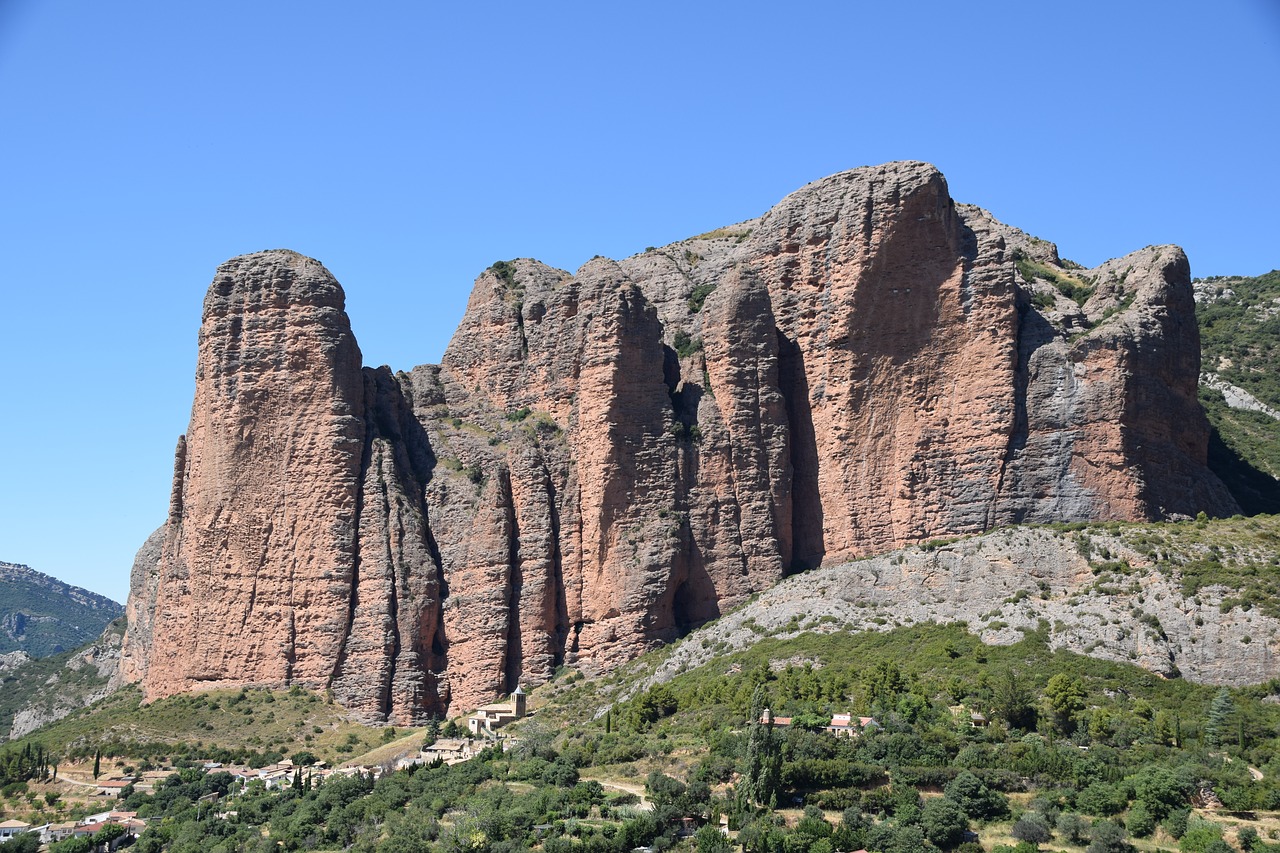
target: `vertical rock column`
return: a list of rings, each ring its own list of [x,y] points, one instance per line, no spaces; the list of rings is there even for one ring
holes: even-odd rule
[[[347,631],[356,549],[356,518],[364,439],[364,391],[360,353],[345,314],[343,289],[318,261],[287,251],[270,251],[236,258],[220,266],[205,299],[199,345],[195,399],[185,443],[184,466],[152,581],[134,592],[154,595],[149,636],[141,636],[136,622],[126,640],[127,671],[142,679],[146,696],[155,697],[189,689],[244,684],[327,686]]]

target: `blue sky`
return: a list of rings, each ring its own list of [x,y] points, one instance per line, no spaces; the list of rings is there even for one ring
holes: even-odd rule
[[[0,0],[0,395],[0,560],[18,562],[124,601],[133,553],[166,513],[174,443],[189,419],[201,299],[218,263],[239,253],[284,246],[319,258],[340,278],[366,364],[404,368],[438,360],[462,313],[474,276],[495,260],[531,255],[571,271],[596,254],[619,257],[760,214],[789,191],[838,170],[896,159],[922,159],[941,167],[955,197],[1059,245],[1063,255],[1091,266],[1154,242],[1184,245],[1196,275],[1259,274],[1279,266],[1280,4],[1272,0],[1077,2],[542,3],[128,2]]]

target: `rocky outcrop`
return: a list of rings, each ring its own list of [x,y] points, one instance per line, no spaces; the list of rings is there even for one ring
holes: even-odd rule
[[[408,717],[438,703],[430,653],[438,611],[438,568],[430,548],[420,482],[430,468],[429,450],[389,371],[363,371],[338,284],[318,262],[292,252],[274,251],[235,259],[221,266],[205,300],[191,425],[178,447],[169,523],[144,547],[134,571],[123,672],[128,680],[140,680],[151,697],[187,690],[244,684],[330,686],[351,709],[369,718]]]
[[[836,562],[934,537],[1025,521],[1132,519],[1235,512],[1233,500],[1205,466],[1207,425],[1195,399],[1198,345],[1185,257],[1174,247],[1148,249],[1090,272],[1067,267],[1052,247],[950,199],[943,176],[925,163],[898,163],[839,174],[796,191],[763,217],[617,262],[597,257],[573,275],[530,260],[500,262],[478,277],[465,316],[441,363],[402,373],[361,368],[337,284],[317,262],[285,251],[246,256],[221,266],[206,301],[191,427],[177,449],[170,517],[136,566],[124,671],[153,697],[194,688],[250,683],[323,686],[365,719],[411,721],[547,679],[563,663],[601,671],[687,632],[799,568]]]
[[[1206,584],[1187,594],[1184,566],[1208,559],[1223,560],[1241,576],[1265,572],[1274,554],[1270,544],[1280,527],[1280,519],[1263,517],[1240,524],[1244,531],[1173,524],[1162,531],[1139,525],[1069,531],[1042,527],[1009,528],[959,541],[943,540],[791,577],[707,629],[688,635],[645,679],[623,682],[627,696],[725,655],[750,647],[765,637],[785,639],[804,633],[881,631],[927,623],[963,623],[986,643],[1005,646],[1036,635],[1049,647],[1139,666],[1168,678],[1181,677],[1200,683],[1236,686],[1266,682],[1280,674],[1280,616],[1274,606],[1255,607],[1229,582]]]

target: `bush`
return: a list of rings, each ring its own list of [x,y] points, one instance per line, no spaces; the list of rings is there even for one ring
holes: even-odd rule
[[[1094,824],[1092,831],[1092,839],[1087,849],[1087,853],[1132,853],[1136,849],[1127,842],[1125,829],[1111,820],[1103,820]]]
[[[954,801],[945,796],[930,799],[925,805],[921,813],[920,823],[926,838],[936,846],[942,849],[950,849],[962,843],[969,823],[959,805]]]
[[[1078,814],[1071,812],[1063,812],[1056,821],[1056,828],[1062,840],[1066,843],[1079,846],[1084,844],[1090,839],[1091,829],[1090,822]]]
[[[1123,811],[1128,804],[1128,799],[1125,793],[1116,786],[1101,782],[1095,782],[1088,786],[1077,795],[1076,806],[1081,812],[1098,817],[1108,817]]]
[[[944,794],[958,804],[967,816],[975,820],[987,820],[996,819],[1006,816],[1009,811],[1007,799],[1002,795],[989,789],[973,774],[967,770],[962,772],[944,788]]]
[[[1143,801],[1139,799],[1131,808],[1126,819],[1126,827],[1133,837],[1143,838],[1151,835],[1157,825],[1157,821]]]
[[[1186,830],[1180,838],[1179,847],[1183,853],[1213,853],[1209,850],[1211,843],[1222,840],[1222,827],[1216,823],[1192,815],[1188,820]]]
[[[1026,812],[1014,824],[1011,833],[1014,838],[1038,845],[1051,840],[1051,833],[1048,821],[1042,814],[1035,812]]]
[[[1187,830],[1191,810],[1183,808],[1170,812],[1162,823],[1162,827],[1169,835],[1175,839],[1181,839]]]

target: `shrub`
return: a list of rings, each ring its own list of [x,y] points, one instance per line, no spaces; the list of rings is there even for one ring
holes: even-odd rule
[[[1051,837],[1051,833],[1048,821],[1043,815],[1036,812],[1026,812],[1014,824],[1011,833],[1014,838],[1032,843],[1037,845],[1049,841]]]
[[[1126,828],[1135,837],[1142,838],[1151,835],[1156,826],[1157,822],[1150,810],[1143,801],[1139,799],[1131,808],[1126,819]]]

